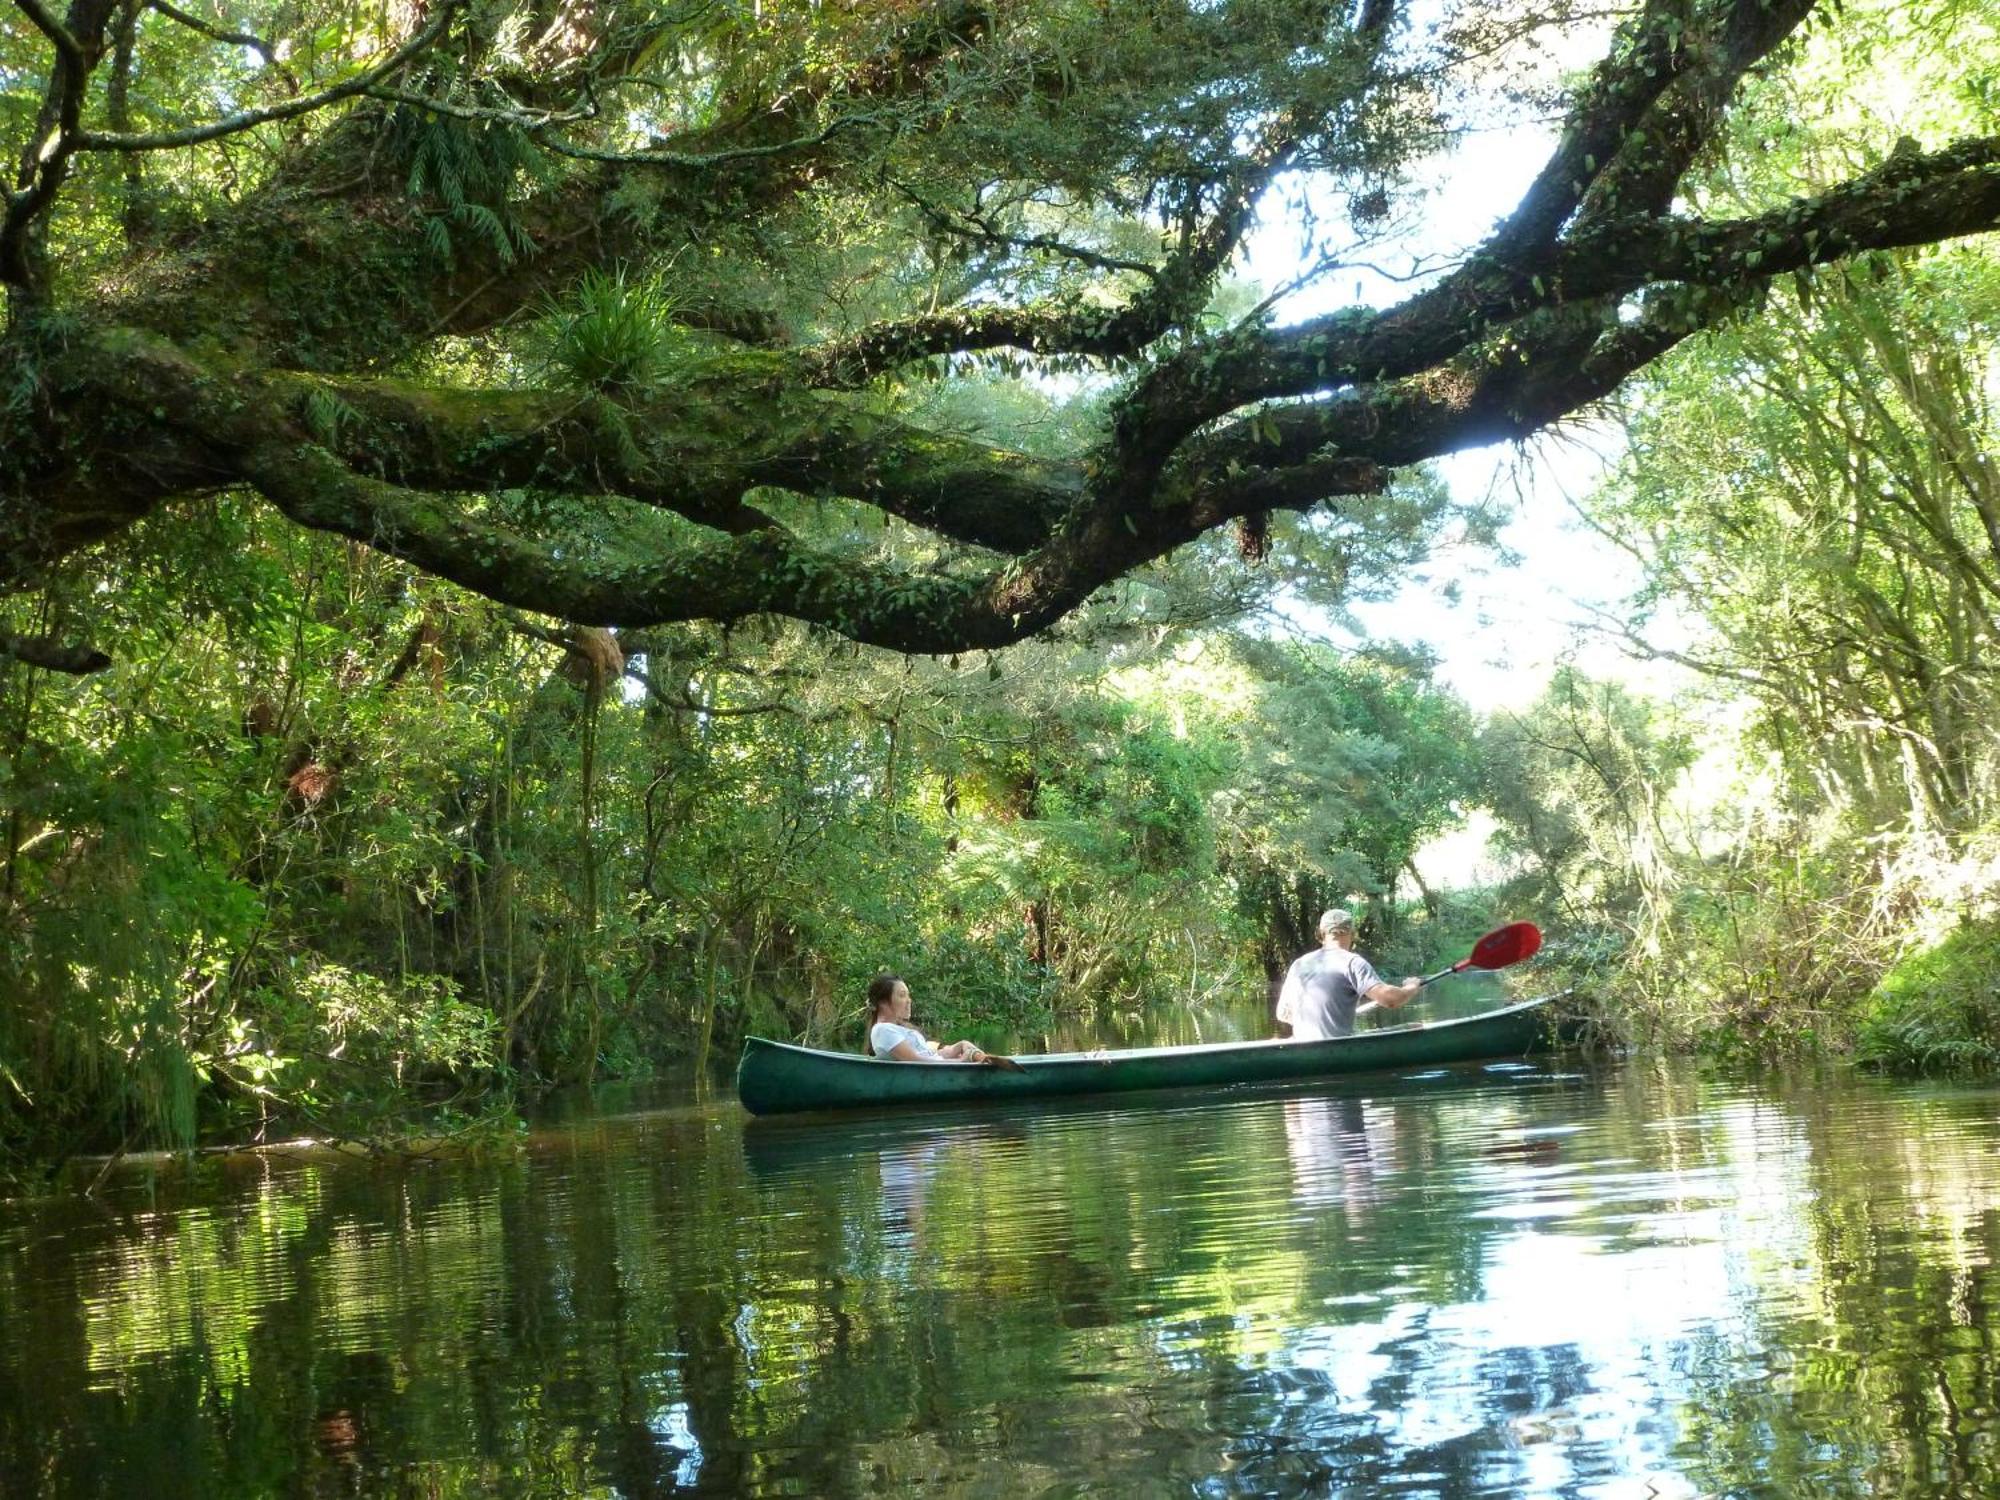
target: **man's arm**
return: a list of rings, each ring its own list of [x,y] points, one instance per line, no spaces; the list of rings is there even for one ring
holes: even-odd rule
[[[1379,981],[1367,989],[1365,998],[1371,1003],[1389,1009],[1396,1009],[1414,999],[1423,987],[1421,977],[1408,977],[1401,985],[1392,985],[1384,981]]]
[[[1303,985],[1299,977],[1299,964],[1295,961],[1288,970],[1282,985],[1275,1012],[1275,1021],[1288,1027],[1296,1025],[1297,1008],[1302,994]]]

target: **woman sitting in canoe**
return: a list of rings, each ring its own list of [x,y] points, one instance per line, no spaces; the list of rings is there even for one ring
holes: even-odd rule
[[[870,1009],[869,1046],[876,1058],[921,1063],[956,1061],[980,1063],[988,1061],[988,1055],[969,1041],[963,1040],[936,1047],[907,1022],[912,1004],[907,984],[898,976],[884,972],[872,979],[867,992]]]

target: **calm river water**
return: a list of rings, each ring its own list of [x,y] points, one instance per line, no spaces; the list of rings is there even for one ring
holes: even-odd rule
[[[1775,1496],[1990,1495],[2000,1491],[2000,1383],[1992,1321],[2000,1237],[2000,1090],[1853,1080],[1714,1082],[1674,1066],[1522,1066],[1074,1107],[751,1122],[730,1098],[586,1116],[540,1129],[517,1158],[396,1167],[238,1159],[150,1181],[133,1174],[82,1200],[0,1206],[0,1494],[25,1495],[1047,1495]]]

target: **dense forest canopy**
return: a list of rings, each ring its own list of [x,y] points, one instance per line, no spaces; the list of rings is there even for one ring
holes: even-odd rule
[[[841,4],[507,3],[184,7],[159,0],[20,0],[0,52],[13,178],[0,231],[4,588],[32,590],[132,524],[226,490],[252,491],[298,525],[350,538],[500,602],[599,627],[780,615],[909,652],[995,647],[1049,628],[1106,585],[1233,523],[1246,556],[1261,555],[1275,513],[1361,517],[1397,470],[1463,447],[1531,434],[1598,400],[1690,335],[1756,302],[1772,277],[1847,256],[1985,231],[2000,213],[2000,140],[1981,134],[1909,140],[1840,176],[1735,200],[1690,190],[1690,173],[1717,153],[1747,80],[1785,65],[1801,34],[1842,20],[1805,0],[1657,0],[1617,19],[1597,61],[1545,100],[1514,62],[1601,19],[1564,1],[1426,9],[1304,0]],[[1562,121],[1523,199],[1475,248],[1390,307],[1348,306],[1288,324],[1215,298],[1249,227],[1306,177],[1346,221],[1319,225],[1317,274],[1333,276],[1412,227],[1411,169],[1449,149],[1472,101],[1516,92]],[[998,442],[937,397],[940,376],[999,375],[1077,408],[1043,443]],[[86,671],[106,660],[87,608],[6,644],[43,665]]]

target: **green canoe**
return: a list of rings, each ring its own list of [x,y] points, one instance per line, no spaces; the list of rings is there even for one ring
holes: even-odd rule
[[[739,1097],[746,1109],[757,1115],[842,1108],[1010,1100],[1073,1094],[1271,1082],[1525,1056],[1552,1046],[1553,1008],[1545,997],[1458,1020],[1411,1024],[1317,1042],[1266,1041],[1138,1049],[1099,1054],[1070,1053],[1020,1057],[1020,1071],[957,1063],[904,1063],[814,1049],[749,1037],[736,1076]]]

